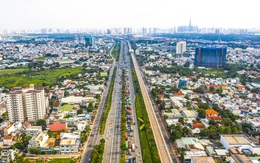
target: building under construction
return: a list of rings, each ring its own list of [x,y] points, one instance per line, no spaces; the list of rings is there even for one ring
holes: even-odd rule
[[[196,66],[202,67],[217,68],[222,68],[224,67],[226,63],[226,59],[227,47],[225,46],[219,46],[221,47],[215,46],[208,46],[204,47],[196,47],[196,50],[194,64]]]

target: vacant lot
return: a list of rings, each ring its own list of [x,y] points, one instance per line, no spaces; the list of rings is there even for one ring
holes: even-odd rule
[[[65,76],[76,75],[82,72],[82,68],[60,68],[62,69],[46,70],[36,72],[26,71],[24,72],[18,69],[10,70],[2,70],[2,71],[6,73],[1,73],[0,71],[0,86],[4,86],[8,88],[19,87],[26,87],[30,85],[28,84],[33,84],[36,86],[52,85],[56,84],[58,80],[61,76]],[[9,75],[8,72],[8,71],[9,71]]]
[[[66,111],[72,111],[73,107],[73,105],[65,104],[67,105],[60,106],[59,109]]]
[[[14,74],[19,73],[24,71],[26,69],[7,69],[3,70],[0,70],[0,75],[9,74]]]

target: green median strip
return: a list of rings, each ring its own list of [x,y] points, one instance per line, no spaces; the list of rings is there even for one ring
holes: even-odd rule
[[[112,56],[116,59],[114,60],[118,61],[120,52],[120,42],[117,42],[114,47],[111,54],[112,54]]]
[[[95,146],[93,150],[93,152],[91,156],[90,161],[89,163],[102,163],[103,159],[104,150],[105,144],[105,139],[101,139],[100,142],[100,144]]]
[[[137,116],[139,120],[137,123],[140,129],[139,134],[142,152],[143,162],[146,163],[159,163],[161,162],[160,159],[152,130],[151,131],[151,127],[149,119],[145,105],[143,97],[141,91],[137,76],[135,71],[132,59],[131,57],[132,76],[134,88],[136,95],[136,101],[135,101]]]
[[[105,131],[106,123],[109,112],[111,108],[112,101],[113,91],[115,79],[117,68],[115,68],[113,73],[110,86],[107,97],[103,112],[101,119],[100,126],[100,134],[103,135]]]

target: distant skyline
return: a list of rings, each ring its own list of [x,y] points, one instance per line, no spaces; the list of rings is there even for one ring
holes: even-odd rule
[[[1,7],[0,14],[0,29],[9,29],[13,30],[18,29],[30,29],[53,28],[72,28],[76,29],[81,28],[99,28],[130,27],[136,28],[147,27],[170,28],[184,25],[188,25],[191,17],[192,24],[200,27],[201,28],[206,27],[241,28],[260,28],[259,13],[258,6],[259,2],[256,0],[239,1],[231,0],[220,0],[216,1],[200,0],[177,0],[119,0],[7,0],[0,0]]]

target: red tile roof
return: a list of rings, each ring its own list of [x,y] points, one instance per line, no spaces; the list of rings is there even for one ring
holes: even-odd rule
[[[205,128],[205,125],[199,121],[194,121],[193,123],[193,127],[196,128]]]
[[[52,122],[54,123],[50,124],[50,131],[57,131],[68,130],[67,127],[67,126],[66,122]]]
[[[214,114],[218,114],[218,112],[212,109],[208,109],[207,111],[206,109],[206,115]]]
[[[223,119],[219,116],[208,116],[207,119],[212,119],[218,121],[222,120]]]
[[[4,136],[4,139],[8,140],[12,140],[13,138],[13,136]]]

